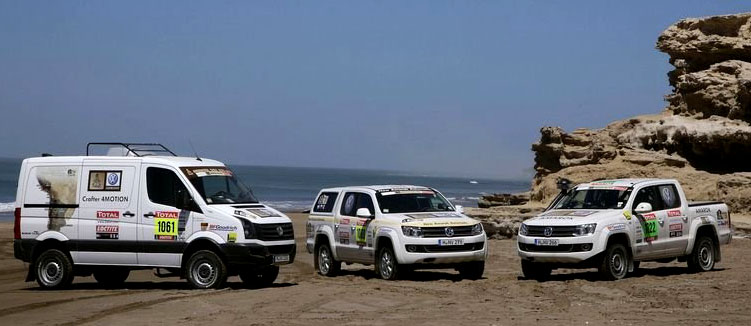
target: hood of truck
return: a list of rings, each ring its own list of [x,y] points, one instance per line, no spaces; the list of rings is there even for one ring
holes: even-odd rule
[[[283,223],[288,223],[292,221],[284,214],[268,206],[261,204],[224,204],[220,205],[210,205],[211,209],[218,211],[222,214],[246,219],[254,223],[262,224]]]
[[[567,226],[594,223],[602,223],[607,219],[611,219],[615,217],[619,217],[625,221],[623,210],[596,210],[574,209],[556,209],[545,212],[523,222],[527,225],[536,226],[559,226],[557,225]]]
[[[429,227],[467,226],[477,224],[477,221],[466,216],[455,212],[428,212],[426,213],[415,213],[391,214],[385,215],[388,219],[399,223],[404,226]]]

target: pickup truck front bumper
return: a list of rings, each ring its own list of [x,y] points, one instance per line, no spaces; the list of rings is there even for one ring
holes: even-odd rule
[[[518,255],[523,259],[545,263],[569,263],[574,264],[586,261],[595,256],[604,250],[604,248],[599,247],[594,235],[575,237],[561,237],[557,238],[531,237],[519,235],[517,238],[517,245]],[[558,246],[541,246],[536,244],[536,239],[554,239],[558,240]]]

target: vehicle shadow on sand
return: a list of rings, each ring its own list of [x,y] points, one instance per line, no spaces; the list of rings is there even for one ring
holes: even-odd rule
[[[626,279],[635,278],[640,278],[649,276],[660,277],[670,277],[674,276],[695,274],[686,267],[682,266],[661,266],[663,267],[644,268],[640,268],[631,273],[626,276]],[[584,280],[592,282],[599,282],[603,281],[597,271],[593,270],[580,270],[572,272],[566,272],[566,271],[550,275],[547,279],[541,282],[569,281],[578,280]],[[716,268],[711,271],[705,272],[703,273],[712,273],[726,270],[726,268]],[[518,280],[532,280],[519,275]]]
[[[113,287],[111,286],[105,286],[95,282],[79,283],[75,283],[66,288],[58,291],[83,290],[195,290],[185,281],[167,281],[163,282],[127,282],[120,286]],[[266,287],[257,288],[249,286],[241,282],[227,282],[222,289],[241,290],[258,290],[268,288],[281,288],[295,286],[298,283],[275,283],[270,286]],[[23,289],[29,291],[39,291],[43,292],[48,291],[37,287]]]
[[[414,271],[406,271],[399,275],[399,280],[425,282],[441,280],[448,280],[454,282],[458,282],[464,280],[458,273],[452,273],[447,271],[435,270],[418,270]],[[374,279],[380,279],[380,278],[373,269],[360,269],[358,270],[341,270],[338,275],[345,276],[349,275],[363,278],[367,280]]]

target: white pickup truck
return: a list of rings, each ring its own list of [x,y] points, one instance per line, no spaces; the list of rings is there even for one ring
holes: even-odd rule
[[[374,264],[377,273],[381,278],[389,280],[396,279],[407,270],[421,268],[452,268],[458,270],[461,276],[468,279],[481,279],[488,254],[486,236],[481,223],[462,214],[462,206],[454,206],[437,191],[431,188],[416,186],[364,186],[323,189],[319,194],[311,210],[306,229],[307,237],[307,250],[314,254],[314,266],[322,276],[335,276],[339,270],[342,262],[349,263]]]
[[[554,268],[597,268],[604,279],[614,280],[622,278],[639,266],[640,261],[670,262],[676,259],[687,262],[690,269],[696,272],[711,270],[721,259],[720,245],[729,244],[732,238],[732,232],[728,208],[723,202],[688,202],[678,181],[663,179],[623,179],[595,181],[578,185],[570,189],[564,189],[545,212],[522,223],[517,240],[522,270],[526,278],[542,280],[548,277]]]

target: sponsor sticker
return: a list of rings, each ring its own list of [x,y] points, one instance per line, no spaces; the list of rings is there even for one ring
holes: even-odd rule
[[[677,223],[675,224],[670,224],[669,227],[669,237],[678,237],[682,236],[682,232],[683,224],[681,223]]]
[[[625,210],[623,213],[623,214],[626,219],[627,220],[631,220],[632,216],[631,212],[629,210]]]
[[[90,191],[121,191],[122,171],[119,170],[115,171],[111,171],[93,170],[89,172],[88,189]]]
[[[119,219],[120,215],[119,216],[119,211],[97,211],[96,214],[97,219]]]
[[[237,233],[233,232],[229,232],[227,235],[227,241],[230,242],[236,242],[237,238]]]
[[[658,237],[659,231],[659,227],[657,219],[655,214],[651,213],[647,214],[642,214],[644,221],[641,222],[643,230],[643,236],[645,241],[650,242],[655,241]]]
[[[677,217],[681,216],[681,211],[679,210],[670,210],[672,211],[668,211],[668,217]]]
[[[211,231],[225,231],[223,232],[231,231],[235,231],[238,229],[237,226],[228,226],[212,224],[209,224],[208,229]]]
[[[606,227],[610,231],[618,231],[625,230],[626,228],[626,224],[622,223],[615,223],[617,224],[613,224]]]
[[[107,224],[103,225],[96,225],[96,239],[119,239],[119,225],[113,224]]]
[[[162,211],[155,212],[154,227],[154,236],[155,240],[177,240],[178,230],[177,224],[178,220],[178,212]]]
[[[201,232],[202,231],[206,231],[208,228],[209,223],[204,222],[200,223]]]

